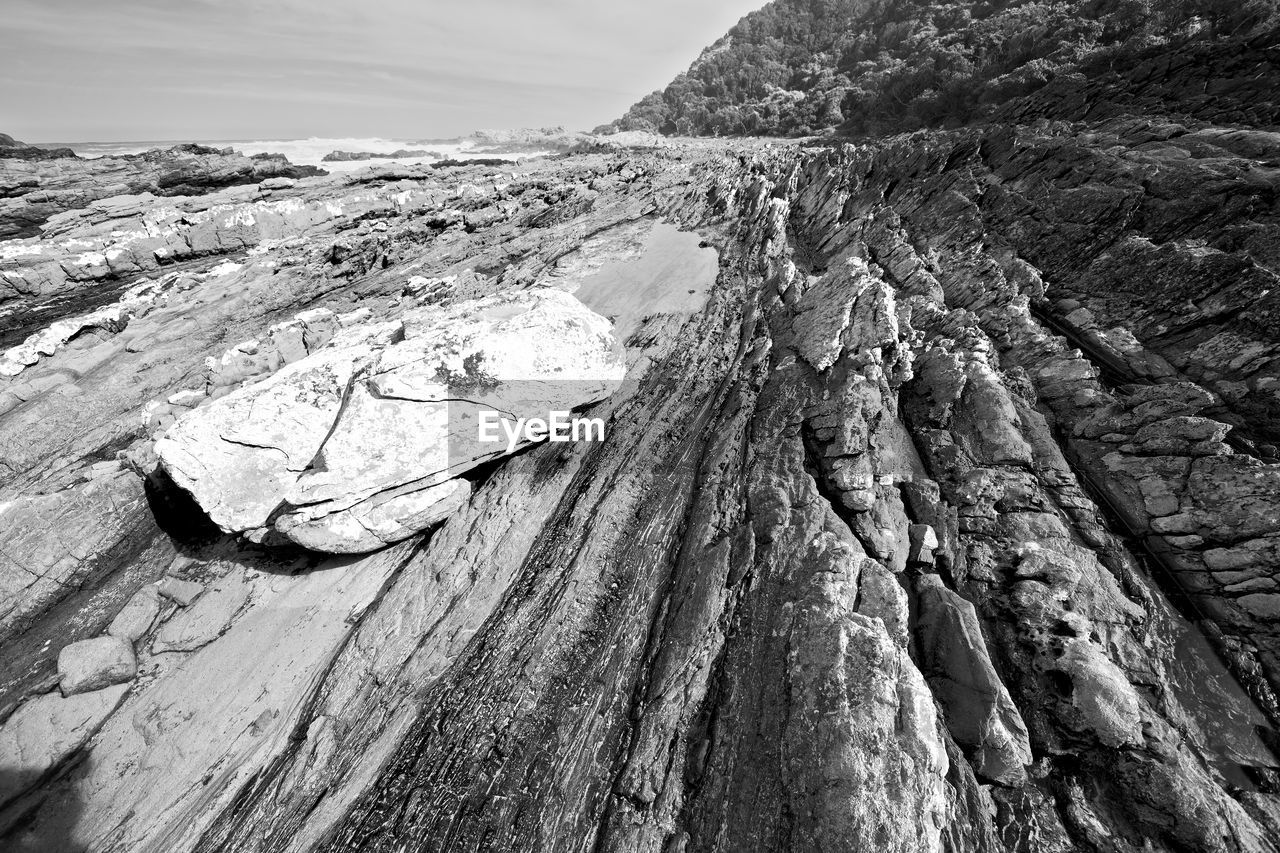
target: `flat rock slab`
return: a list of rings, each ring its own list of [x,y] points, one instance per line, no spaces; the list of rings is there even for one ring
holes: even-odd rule
[[[136,592],[114,618],[108,627],[107,634],[134,642],[146,634],[153,624],[160,611],[161,603],[160,595],[155,585],[149,584]]]
[[[5,802],[18,795],[84,744],[118,705],[128,689],[128,685],[119,685],[102,690],[66,697],[51,693],[33,698],[20,707],[0,728],[0,766],[5,770],[0,776],[0,802]]]
[[[547,288],[512,292],[409,312],[396,321],[351,326],[335,336],[329,345],[261,380],[197,408],[180,418],[156,445],[161,464],[222,529],[265,542],[280,536],[311,549],[337,553],[366,553],[436,525],[470,494],[455,478],[481,463],[510,453],[532,440],[528,437],[486,443],[477,439],[480,412],[487,410],[511,418],[547,418],[551,412],[566,412],[606,398],[626,375],[625,356],[609,322],[563,290]]]
[[[139,478],[130,471],[117,471],[51,494],[24,494],[0,502],[0,540],[5,543],[0,552],[0,629],[19,629],[26,618],[66,596],[66,590],[78,588],[92,572],[92,563],[79,558],[109,546],[136,528],[137,513],[146,512],[146,496]]]
[[[199,583],[166,576],[158,585],[158,592],[163,596],[173,601],[181,607],[189,606],[203,591],[203,586]]]
[[[157,653],[180,651],[189,652],[203,647],[223,633],[246,604],[251,591],[250,585],[243,576],[230,576],[219,581],[195,603],[168,620],[158,632],[152,646],[152,652]]]

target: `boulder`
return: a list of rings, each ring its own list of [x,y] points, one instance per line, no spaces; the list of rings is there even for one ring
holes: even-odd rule
[[[486,411],[515,423],[581,407],[607,397],[625,374],[625,357],[608,321],[562,290],[541,289],[506,293],[444,307],[417,308],[394,322],[355,324],[341,331],[324,347],[268,376],[184,414],[155,446],[162,465],[222,529],[262,541],[279,535],[307,548],[338,553],[367,552],[434,526],[465,500],[468,490],[452,481],[478,464],[510,453],[529,442],[530,436],[484,442],[478,429]]]
[[[137,673],[137,663],[131,641],[121,637],[106,635],[72,643],[62,649],[58,656],[58,668],[59,682],[64,696],[72,696],[131,681]]]
[[[939,547],[939,542],[934,528],[927,524],[911,524],[908,529],[909,533],[909,541],[908,562],[915,563],[932,564],[934,560],[934,553]]]
[[[309,549],[329,553],[362,553],[378,549],[433,527],[444,520],[467,501],[471,493],[471,484],[466,479],[453,479],[425,489],[411,489],[401,494],[390,492],[377,495],[352,508],[312,518],[305,512],[292,513],[281,518],[276,525],[289,539]]]
[[[1274,621],[1280,620],[1280,594],[1258,592],[1241,596],[1237,602],[1253,615],[1263,620]]]

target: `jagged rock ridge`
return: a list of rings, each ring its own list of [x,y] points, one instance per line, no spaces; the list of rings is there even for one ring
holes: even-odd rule
[[[1277,277],[1277,137],[1272,129],[1115,116],[1104,122],[1014,123],[811,148],[734,141],[590,154],[511,167],[400,167],[167,201],[158,209],[132,198],[65,214],[45,240],[0,243],[11,309],[32,327],[6,356],[0,419],[0,575],[6,594],[0,621],[0,839],[17,850],[622,850],[1275,851],[1280,833],[1280,649]],[[609,322],[626,355],[623,380],[590,408],[610,425],[606,442],[540,443],[477,470],[440,526],[360,557],[262,545],[217,529],[160,462],[181,431],[361,335],[552,289]]]

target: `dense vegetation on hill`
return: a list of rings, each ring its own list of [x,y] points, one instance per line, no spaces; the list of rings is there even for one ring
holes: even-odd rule
[[[1245,37],[1273,30],[1280,19],[1280,0],[837,0],[778,0],[744,18],[663,91],[644,97],[613,127],[685,135],[806,135],[837,127],[851,133],[873,133],[960,125],[991,113],[1000,104],[1035,91],[1064,72],[1102,70],[1133,55],[1185,42]]]

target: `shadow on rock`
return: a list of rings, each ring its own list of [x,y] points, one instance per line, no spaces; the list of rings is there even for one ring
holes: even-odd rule
[[[176,484],[163,469],[158,468],[144,478],[144,488],[147,500],[158,527],[173,540],[175,547],[184,553],[205,548],[225,535],[197,503],[192,496]]]
[[[75,839],[75,828],[83,809],[79,801],[69,797],[60,797],[56,807],[45,808],[49,798],[36,794],[20,798],[0,808],[0,849],[10,853],[84,853],[87,847]],[[0,767],[0,791],[16,789],[28,783],[22,778],[25,774],[13,767]]]

